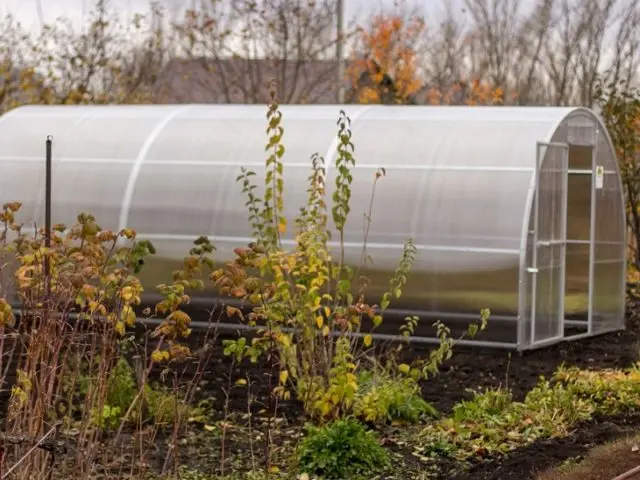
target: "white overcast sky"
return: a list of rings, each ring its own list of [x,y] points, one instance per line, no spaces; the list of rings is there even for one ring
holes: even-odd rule
[[[5,14],[10,13],[26,27],[35,29],[39,28],[38,4],[41,4],[44,21],[50,22],[61,16],[69,18],[77,25],[82,21],[84,11],[89,10],[95,4],[95,0],[0,0],[0,13]],[[377,9],[380,5],[393,6],[395,0],[344,0],[347,18],[351,18],[355,15],[364,14]],[[149,0],[110,0],[112,7],[118,9],[123,15],[127,16],[135,12],[144,12],[149,10]],[[464,0],[408,0],[406,4],[419,6],[425,8],[427,13],[437,16],[438,12],[442,9],[443,2],[449,2],[458,7]],[[167,7],[179,9],[190,6],[193,0],[161,0]],[[521,0],[528,4],[531,0]]]

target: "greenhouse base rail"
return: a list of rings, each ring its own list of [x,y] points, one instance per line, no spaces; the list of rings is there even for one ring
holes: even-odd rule
[[[370,335],[373,340],[400,341],[417,344],[426,344],[437,345],[441,343],[441,340],[435,337],[428,337],[408,336],[376,333],[370,334],[352,332],[346,335],[351,337],[360,338]],[[217,328],[221,330],[232,331],[257,331],[263,329],[263,327],[240,324],[220,322],[211,322],[195,321],[190,324],[194,330],[206,330],[210,328]],[[463,340],[456,340],[455,344],[464,346],[477,347],[482,347],[513,350],[517,350],[517,343],[513,342],[503,342],[476,340]],[[163,321],[159,319],[138,319],[142,322],[148,324],[159,324]],[[294,329],[285,327],[281,331],[290,332]],[[337,336],[341,334],[338,332],[331,332],[330,335]]]
[[[506,342],[483,340],[470,340],[460,339],[453,342],[458,345],[470,347],[517,351],[522,354],[526,351],[536,350],[568,341],[572,341],[589,338],[610,333],[619,332],[621,328],[613,327],[595,332],[589,332],[549,339],[522,346],[515,342]],[[372,334],[353,332],[346,335],[351,337],[360,338],[370,335],[373,340],[403,342],[421,345],[437,345],[442,342],[438,337],[418,336],[406,336],[395,334],[372,333]],[[265,327],[253,326],[239,323],[196,321],[192,321],[190,325],[195,331],[205,331],[212,328],[224,331],[259,331]],[[141,324],[157,326],[165,320],[161,319],[137,317],[136,322]],[[13,305],[14,316],[21,317],[21,310]],[[70,313],[67,318],[74,320],[78,319],[78,314]],[[289,332],[294,330],[286,326],[282,331]],[[339,336],[339,332],[331,332],[331,336]],[[586,323],[579,321],[573,321],[577,323]]]

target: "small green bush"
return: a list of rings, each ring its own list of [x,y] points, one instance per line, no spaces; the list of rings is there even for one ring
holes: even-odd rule
[[[453,420],[457,422],[462,422],[466,421],[473,422],[480,422],[505,413],[512,407],[513,399],[510,391],[502,388],[497,388],[493,389],[487,389],[483,391],[474,392],[473,399],[466,401],[461,401],[453,407],[452,416]]]
[[[321,428],[308,426],[308,434],[301,444],[299,458],[299,468],[301,472],[327,479],[369,479],[375,474],[389,464],[389,456],[385,449],[379,445],[374,435],[366,430],[358,421],[349,419],[335,421]]]
[[[414,423],[425,417],[435,417],[439,414],[436,409],[422,398],[420,389],[416,380],[410,377],[397,377],[385,372],[380,375],[370,371],[362,371],[359,376],[359,382],[361,391],[356,398],[354,409],[354,414],[359,418],[368,422],[400,422]]]
[[[101,428],[114,429],[118,427],[129,407],[135,400],[139,389],[133,369],[125,357],[119,357],[114,368],[110,373],[107,383],[107,389],[104,406],[101,414],[95,407],[92,411],[91,416],[93,424]],[[179,400],[173,392],[165,391],[162,387],[157,385],[145,384],[143,397],[127,421],[135,423],[139,420],[140,410],[142,406],[144,414],[143,420],[154,420],[160,424],[169,424],[176,418],[176,414],[184,416],[190,412],[190,407]],[[88,382],[87,377],[80,377],[80,393],[85,395]]]

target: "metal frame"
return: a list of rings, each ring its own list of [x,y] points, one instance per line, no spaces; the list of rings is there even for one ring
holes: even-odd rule
[[[596,208],[595,174],[597,162],[597,140],[598,136],[596,132],[593,145],[589,146],[592,148],[591,175],[591,191],[590,214],[590,230],[589,263],[589,282],[588,305],[588,334],[593,334],[593,301],[595,277],[595,262],[596,226],[597,215]]]

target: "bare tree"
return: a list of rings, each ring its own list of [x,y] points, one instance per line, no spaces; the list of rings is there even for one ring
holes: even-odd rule
[[[334,100],[338,65],[335,59],[336,26],[336,4],[334,0],[309,1],[305,0],[202,0],[197,8],[188,11],[185,20],[175,26],[180,34],[183,60],[174,65],[174,84],[169,86],[175,96],[181,100],[191,99],[199,93],[204,97],[198,100],[231,103],[260,103],[268,100],[268,87],[271,79],[277,82],[277,98],[284,103],[313,103]],[[187,84],[175,80],[181,76],[180,71],[190,78]]]
[[[465,60],[468,48],[464,18],[454,11],[450,3],[445,3],[444,17],[437,28],[428,28],[427,31],[429,47],[423,57],[426,83],[431,87],[443,91],[468,76],[468,69]]]
[[[34,53],[36,45],[25,29],[10,14],[0,21],[0,114],[20,104],[41,101],[47,96],[44,85],[44,78],[35,71]]]
[[[114,14],[106,0],[97,0],[95,7],[90,13],[86,24],[78,31],[66,19],[59,19],[51,24],[44,25],[40,33],[34,34],[27,33],[9,17],[5,18],[0,39],[0,69],[5,73],[0,92],[0,104],[3,110],[23,103],[130,103],[157,101],[155,87],[159,73],[163,70],[170,54],[166,26],[162,19],[163,11],[153,4],[150,16],[137,15],[131,23],[123,22]]]
[[[450,2],[443,0],[444,14],[439,23],[428,26],[430,49],[422,54],[426,84],[441,90],[459,82],[464,85],[473,80],[482,82],[494,89],[503,89],[506,103],[533,104],[577,104],[592,106],[596,79],[605,73],[612,80],[630,83],[637,81],[640,62],[640,0],[539,0],[530,6],[518,0],[464,0],[463,8],[455,11]]]
[[[634,64],[637,65],[637,57],[634,48],[638,40],[638,2],[634,0],[557,0],[554,5],[553,26],[545,43],[543,59],[546,74],[549,79],[553,104],[581,104],[587,106],[593,106],[594,91],[597,78],[604,72],[613,68],[616,79],[626,76],[628,81],[632,81]]]

